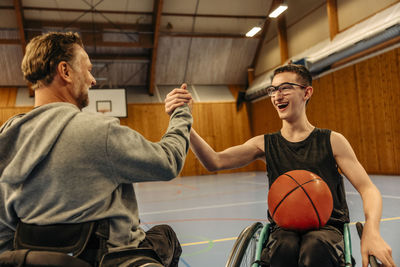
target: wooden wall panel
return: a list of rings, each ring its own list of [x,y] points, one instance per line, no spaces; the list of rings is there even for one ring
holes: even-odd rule
[[[307,107],[307,114],[310,122],[320,128],[328,128],[341,133],[348,139],[361,163],[370,174],[400,174],[400,81],[400,47],[385,53],[328,74],[313,81],[314,93]],[[267,121],[274,121],[263,112],[270,104],[263,100],[251,104],[251,117],[253,134],[259,134],[263,131],[275,131],[268,129]]]
[[[236,103],[198,103],[194,105],[193,112],[194,121],[193,128],[217,151],[221,151],[232,146],[239,145],[243,143],[252,137],[247,109],[245,105],[238,111],[236,109]],[[182,176],[210,174],[195,157],[193,153],[190,151],[185,166],[182,172]],[[262,170],[262,165],[256,162],[245,167],[233,170],[228,170],[212,173],[229,173],[247,171]]]
[[[314,86],[313,94],[307,105],[306,111],[309,120],[312,124],[315,120],[319,122],[319,127],[322,128],[337,129],[336,116],[336,107],[338,104],[335,100],[335,95],[333,79],[333,75],[327,75],[317,80],[313,80],[313,88]],[[320,101],[319,99],[324,99],[324,101]]]
[[[0,125],[1,125],[7,121],[7,120],[13,116],[19,114],[28,112],[33,109],[30,107],[21,107],[17,108],[13,107],[0,107]]]
[[[269,97],[268,98],[264,98],[249,104],[251,113],[252,132],[253,136],[254,136],[277,131],[282,127],[282,123],[278,116],[276,111],[273,106]]]
[[[369,166],[373,166],[370,171],[386,173],[388,170],[392,170],[399,166],[396,159],[400,150],[396,150],[396,141],[399,137],[398,126],[397,128],[399,117],[399,110],[398,106],[399,100],[398,96],[399,86],[399,69],[398,64],[393,64],[396,60],[398,50],[394,50],[382,55],[378,56],[366,61],[365,64],[357,64],[355,67],[357,75],[357,80],[360,85],[359,97],[361,105],[362,127],[363,131],[362,134],[365,138],[364,150],[366,155],[363,159]]]
[[[166,130],[168,126],[169,116],[165,113],[164,108],[164,104],[160,103],[153,104],[128,104],[127,110],[128,114],[128,118],[121,118],[120,120],[122,125],[125,125],[141,133],[144,137],[153,142],[159,141]]]
[[[400,80],[399,82],[400,76],[400,47],[396,51],[396,60],[397,64],[392,64],[393,68],[391,72],[392,77],[394,77],[392,84],[393,88],[390,92],[392,101],[393,108],[393,112],[396,117],[392,121],[392,130],[393,128],[392,134],[394,142],[395,158],[397,169],[399,174],[400,172],[400,117],[400,104],[399,106],[400,100]]]
[[[14,107],[15,105],[16,98],[17,92],[17,88],[0,88],[0,107]]]

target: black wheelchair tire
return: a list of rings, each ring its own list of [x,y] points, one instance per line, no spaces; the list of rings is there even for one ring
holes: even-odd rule
[[[118,265],[120,267],[163,267],[163,265],[161,263],[154,259],[150,257],[145,256],[141,256],[125,262]]]

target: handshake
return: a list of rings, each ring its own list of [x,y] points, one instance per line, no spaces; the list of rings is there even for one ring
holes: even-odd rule
[[[169,115],[171,115],[176,108],[181,106],[187,103],[190,109],[191,112],[192,110],[193,100],[191,95],[187,89],[187,84],[183,83],[180,88],[176,88],[169,93],[167,95],[164,102],[165,102],[165,112]]]

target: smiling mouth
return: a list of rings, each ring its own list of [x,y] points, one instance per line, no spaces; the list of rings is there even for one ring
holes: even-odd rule
[[[287,107],[288,105],[288,103],[281,103],[283,104],[278,104],[277,107],[281,110]]]

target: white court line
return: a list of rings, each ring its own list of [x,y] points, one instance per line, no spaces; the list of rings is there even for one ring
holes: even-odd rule
[[[382,198],[396,199],[400,199],[400,196],[386,195],[382,195]],[[346,192],[346,194],[353,195],[359,195],[359,193],[357,192]]]
[[[267,187],[267,184],[264,182],[252,182],[248,181],[250,182],[244,181],[239,181],[235,183],[245,184],[249,184],[262,185],[265,187]]]
[[[264,200],[262,201],[246,202],[236,203],[224,204],[220,205],[204,206],[189,208],[176,209],[168,210],[157,211],[149,212],[142,212],[139,214],[143,215],[160,214],[177,212],[188,211],[198,210],[207,209],[211,209],[227,207],[238,206],[250,205],[254,204],[258,204],[263,203],[261,204],[266,204],[266,201]]]
[[[261,201],[247,202],[233,203],[218,205],[203,206],[197,207],[188,208],[176,209],[158,211],[148,212],[142,212],[139,214],[143,215],[146,215],[161,214],[178,212],[187,211],[199,210],[208,209],[222,208],[227,207],[240,206],[256,204],[264,204],[268,203],[265,200]],[[382,195],[383,198],[400,199],[400,196],[399,196]],[[346,194],[353,195],[358,195],[358,193],[356,192],[346,192]]]

